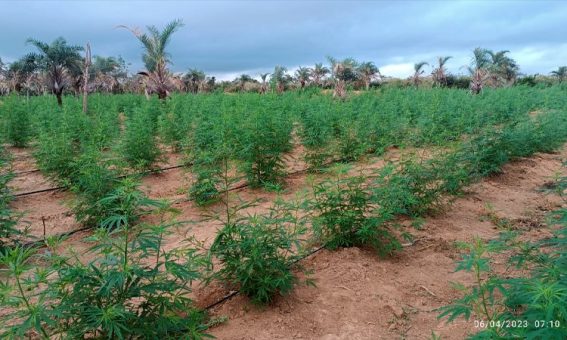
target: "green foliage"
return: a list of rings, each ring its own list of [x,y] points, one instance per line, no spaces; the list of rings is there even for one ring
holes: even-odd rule
[[[108,229],[113,229],[128,225],[134,225],[139,221],[141,217],[155,212],[154,210],[163,212],[168,211],[174,212],[165,201],[155,200],[149,198],[139,190],[139,184],[135,178],[126,178],[119,181],[113,190],[98,201],[97,205],[103,213],[98,215],[101,227]],[[110,216],[104,219],[102,218],[106,216]]]
[[[174,112],[168,112],[164,114],[159,116],[158,121],[158,128],[161,139],[165,144],[172,146],[174,151],[180,151],[182,142],[185,136],[186,131],[184,131],[184,127],[180,119]]]
[[[281,184],[285,175],[285,166],[283,158],[283,154],[291,149],[290,142],[291,131],[293,127],[292,121],[283,114],[277,115],[264,112],[260,112],[249,116],[245,124],[237,137],[239,144],[238,156],[243,163],[243,169],[251,186],[265,186]]]
[[[386,255],[400,248],[400,244],[387,227],[386,223],[392,216],[376,214],[375,207],[372,201],[372,193],[366,188],[364,176],[347,176],[348,167],[339,167],[332,170],[336,172],[335,177],[326,180],[313,186],[314,199],[311,203],[316,215],[313,220],[313,228],[315,237],[327,247],[331,249],[356,246],[370,245],[381,255]]]
[[[563,339],[567,337],[567,309],[565,303],[567,299],[567,283],[564,276],[567,270],[567,210],[561,209],[553,213],[552,221],[559,225],[552,238],[531,242],[517,241],[517,234],[503,233],[498,240],[487,242],[478,239],[472,244],[464,244],[463,247],[468,251],[458,263],[457,271],[463,270],[472,273],[476,280],[473,286],[468,288],[461,284],[454,284],[464,295],[450,305],[441,308],[439,318],[448,317],[449,323],[461,316],[468,320],[472,316],[482,319],[482,329],[471,337],[478,339],[504,339],[517,338],[540,339]],[[489,267],[495,255],[504,253],[509,255],[510,267],[531,271],[527,277],[504,274],[497,274]]]
[[[37,332],[45,338],[55,337],[76,338],[84,337],[125,339],[130,338],[182,338],[199,339],[205,336],[205,317],[187,296],[190,292],[192,283],[200,278],[201,269],[206,263],[204,258],[191,248],[181,247],[168,252],[162,248],[163,238],[168,235],[169,225],[143,225],[131,231],[126,224],[121,230],[100,229],[88,240],[95,244],[89,250],[94,259],[84,264],[72,252],[60,254],[56,251],[57,243],[50,242],[50,251],[43,252],[36,248],[15,247],[0,256],[0,265],[8,275],[6,280],[0,283],[0,305],[9,311],[0,317],[5,327],[1,336],[11,338],[25,338]],[[45,266],[35,265],[38,260]]]
[[[545,339],[564,339],[567,335],[567,311],[565,304],[567,297],[567,285],[562,276],[567,268],[565,264],[567,232],[565,221],[562,221],[560,230],[555,233],[555,237],[532,244],[514,241],[514,238],[504,237],[497,241],[487,242],[476,240],[474,244],[465,244],[464,247],[469,251],[458,264],[457,271],[462,270],[473,273],[476,280],[474,286],[467,288],[461,284],[453,285],[465,294],[450,305],[441,308],[439,318],[448,317],[449,323],[461,316],[468,320],[472,316],[482,319],[483,325],[481,331],[470,337],[476,339],[499,339],[522,338]],[[504,275],[498,275],[491,270],[490,263],[495,255],[504,251],[512,251],[511,262],[524,268],[532,268],[529,277],[516,277],[508,278]],[[542,247],[551,248],[551,252],[541,251]],[[512,323],[518,326],[512,328]]]
[[[9,105],[5,110],[6,119],[5,136],[6,140],[12,145],[16,147],[26,147],[33,135],[34,131],[29,112],[29,105],[22,101],[16,100],[10,100],[15,103],[7,104]]]
[[[372,187],[373,193],[373,200],[380,208],[381,215],[388,216],[405,215],[415,217],[420,216],[430,211],[436,207],[443,191],[442,182],[440,178],[443,174],[438,167],[436,167],[432,161],[420,161],[411,159],[400,163],[397,172],[394,164],[390,164],[379,170],[376,178]]]
[[[51,113],[50,119],[46,117],[39,131],[37,148],[34,153],[39,168],[49,176],[64,185],[69,184],[70,178],[75,170],[73,167],[74,160],[80,152],[81,146],[80,139],[81,133],[77,131],[82,128],[81,120],[77,119],[63,111],[58,110]]]
[[[13,174],[9,168],[9,157],[2,146],[0,144],[0,253],[7,247],[15,243],[15,238],[21,234],[21,231],[16,227],[20,218],[21,217],[11,209],[10,204],[13,199],[10,188],[8,186],[8,182],[13,178]]]
[[[241,292],[248,296],[256,303],[268,303],[273,301],[275,295],[286,295],[300,282],[294,271],[298,269],[297,261],[301,258],[302,250],[301,238],[306,232],[305,219],[299,217],[300,203],[287,203],[282,200],[277,200],[266,215],[238,216],[237,211],[251,206],[246,203],[235,208],[225,222],[223,227],[219,232],[211,248],[211,254],[217,257],[222,265],[221,269],[214,273],[214,277],[235,286],[239,287]]]
[[[198,120],[194,130],[191,143],[192,149],[192,156],[193,170],[196,178],[189,192],[189,196],[199,205],[204,205],[212,202],[218,199],[220,193],[218,187],[221,181],[221,176],[223,171],[223,167],[228,167],[228,161],[231,155],[231,147],[228,145],[227,126],[224,122],[217,124],[209,117],[203,117]]]
[[[152,116],[152,112],[147,109],[136,109],[132,115],[128,118],[120,149],[123,159],[132,167],[138,169],[150,169],[154,167],[156,162],[160,160],[161,151],[158,146],[155,134],[155,122]]]

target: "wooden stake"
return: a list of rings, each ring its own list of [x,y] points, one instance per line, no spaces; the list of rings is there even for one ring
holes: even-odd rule
[[[83,73],[83,83],[84,81],[83,88],[83,111],[86,115],[88,108],[88,88],[89,72],[89,68],[91,64],[91,52],[90,45],[91,44],[87,43],[85,51],[85,57]]]
[[[46,238],[46,229],[45,218],[46,217],[42,216],[43,232],[43,238],[44,242]]]

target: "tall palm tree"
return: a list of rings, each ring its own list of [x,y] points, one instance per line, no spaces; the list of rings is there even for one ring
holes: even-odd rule
[[[6,74],[7,79],[10,91],[17,92],[21,92],[25,83],[29,77],[37,71],[36,58],[34,54],[29,54],[16,61],[11,63],[8,67]]]
[[[80,46],[68,45],[65,39],[61,37],[56,39],[50,44],[29,38],[26,42],[38,48],[38,53],[30,53],[25,57],[37,70],[45,72],[48,80],[50,91],[56,96],[58,105],[62,107],[62,96],[65,89],[75,81],[77,76],[81,75],[81,64],[82,58],[79,52],[84,48]]]
[[[332,76],[335,82],[335,88],[333,94],[334,97],[343,98],[346,96],[346,84],[347,82],[356,80],[358,77],[357,68],[358,64],[354,59],[350,58],[346,58],[343,60],[338,60],[332,57],[327,57],[331,65]]]
[[[447,71],[445,67],[446,62],[453,57],[449,56],[445,56],[443,57],[438,57],[438,63],[437,67],[433,69],[432,73],[432,77],[435,84],[441,87],[446,86],[447,84]]]
[[[171,75],[167,67],[171,62],[169,53],[166,52],[166,48],[170,41],[173,34],[183,26],[182,20],[174,20],[165,26],[161,32],[154,26],[147,26],[148,33],[143,33],[136,29],[132,29],[126,26],[121,25],[120,27],[129,30],[142,44],[144,51],[142,58],[147,70],[138,73],[146,78],[146,91],[156,92],[159,99],[166,99],[172,87]]]
[[[494,86],[503,85],[510,85],[514,83],[517,77],[519,71],[519,67],[514,59],[511,58],[506,55],[510,51],[505,50],[496,52],[486,51],[491,58],[491,64],[489,70],[491,74],[491,79]]]
[[[360,77],[363,81],[365,85],[365,89],[368,90],[371,82],[373,79],[380,75],[380,73],[378,67],[372,62],[363,62],[358,66],[357,71]]]
[[[206,79],[206,74],[202,71],[194,68],[189,70],[183,77],[183,81],[185,82],[187,91],[193,93],[197,93],[201,90]]]
[[[312,69],[305,67],[300,67],[295,71],[295,76],[297,80],[300,84],[300,88],[303,89],[309,81],[311,77],[312,73]]]
[[[287,68],[278,65],[274,67],[274,71],[271,76],[271,81],[275,86],[276,90],[278,93],[282,93],[284,91],[287,84],[291,79],[291,78],[287,73]]]
[[[321,63],[316,63],[312,71],[313,82],[318,86],[320,86],[322,80],[326,75],[330,73],[330,70]]]
[[[425,71],[423,69],[426,65],[430,65],[427,62],[423,61],[415,64],[414,65],[414,74],[412,77],[412,81],[413,85],[417,88],[419,85],[421,81],[420,77],[424,74]]]
[[[551,75],[557,78],[560,84],[561,83],[566,79],[567,79],[567,66],[561,66],[556,70],[551,72]]]
[[[470,65],[468,68],[471,78],[470,88],[472,94],[479,94],[482,90],[489,74],[490,69],[492,64],[491,59],[491,51],[483,48],[478,47],[473,50],[473,57]]]
[[[268,86],[267,81],[267,77],[271,74],[267,73],[262,73],[264,74],[260,74],[261,81],[262,81],[259,92],[261,94],[265,94],[267,91]]]

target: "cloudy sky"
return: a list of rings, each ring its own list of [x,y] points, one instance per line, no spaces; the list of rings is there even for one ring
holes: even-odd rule
[[[162,27],[169,21],[178,18],[184,20],[185,26],[173,36],[169,49],[174,63],[171,69],[181,72],[191,68],[198,68],[221,79],[230,79],[243,72],[253,76],[272,70],[275,65],[284,65],[290,69],[326,61],[326,56],[353,57],[361,61],[373,61],[385,76],[409,77],[414,62],[425,61],[434,63],[437,56],[446,55],[454,56],[447,64],[453,73],[463,73],[462,66],[469,63],[472,49],[479,46],[495,50],[510,50],[510,55],[518,61],[522,72],[546,74],[560,65],[567,65],[567,1],[493,1],[487,0],[463,1],[205,1],[4,1],[0,2],[0,57],[5,61],[12,61],[34,49],[24,43],[28,36],[48,42],[62,35],[71,43],[82,45],[89,41],[94,54],[106,56],[121,56],[126,59],[132,72],[142,69],[140,45],[128,31],[116,28],[117,24],[143,28],[147,25]]]

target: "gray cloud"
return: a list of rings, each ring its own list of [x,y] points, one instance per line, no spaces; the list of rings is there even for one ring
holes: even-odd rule
[[[173,69],[181,72],[193,66],[222,77],[246,71],[252,73],[271,69],[277,64],[293,67],[324,61],[327,55],[373,61],[379,66],[397,76],[407,76],[412,63],[422,60],[434,62],[436,55],[454,55],[449,67],[454,72],[469,61],[471,50],[478,46],[499,50],[506,49],[519,61],[522,71],[528,73],[546,73],[559,65],[567,64],[566,26],[563,21],[567,16],[567,4],[560,1],[472,1],[236,1],[209,1],[205,2],[185,1],[2,1],[0,13],[0,55],[2,59],[14,60],[32,49],[24,43],[28,37],[50,41],[61,35],[74,45],[90,42],[95,54],[106,55],[122,55],[131,65],[131,70],[135,71],[142,67],[140,59],[141,47],[128,31],[114,28],[120,24],[142,27],[152,24],[159,27],[175,18],[182,18],[187,25],[173,37],[170,48],[174,63]]]

